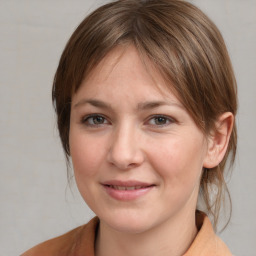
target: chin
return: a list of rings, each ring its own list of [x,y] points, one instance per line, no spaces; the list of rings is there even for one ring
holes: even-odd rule
[[[126,210],[126,212],[116,214],[112,212],[109,216],[105,215],[103,216],[99,216],[100,220],[106,225],[110,228],[118,232],[126,233],[135,234],[143,233],[152,229],[155,225],[154,226],[155,221],[153,220],[153,216],[149,216],[148,214],[141,214],[131,213]]]

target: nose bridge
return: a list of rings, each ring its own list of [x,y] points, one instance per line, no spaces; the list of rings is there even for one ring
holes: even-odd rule
[[[137,127],[131,122],[126,121],[116,126],[114,130],[111,138],[110,147],[108,154],[108,161],[115,165],[120,169],[126,169],[131,167],[138,166],[143,160],[143,156],[139,131]]]

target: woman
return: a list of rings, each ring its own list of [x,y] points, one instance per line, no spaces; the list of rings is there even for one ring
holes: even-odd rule
[[[224,168],[230,155],[233,163],[236,150],[236,133],[235,118],[237,107],[236,84],[229,57],[222,36],[214,24],[196,7],[186,2],[177,0],[122,0],[109,3],[97,9],[80,24],[71,37],[61,57],[53,85],[53,101],[56,108],[60,137],[68,161],[72,160],[77,186],[85,201],[97,216],[87,224],[33,248],[22,255],[85,255],[89,256],[128,255],[208,255],[231,255],[229,249],[214,233],[222,200],[226,187],[224,177]],[[203,197],[207,214],[213,217],[213,228],[206,214],[197,210],[199,190]]]

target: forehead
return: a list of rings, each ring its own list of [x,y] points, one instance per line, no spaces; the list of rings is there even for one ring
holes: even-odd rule
[[[100,89],[104,90],[106,87],[111,86],[113,90],[113,92],[121,88],[125,85],[129,90],[129,83],[131,88],[133,87],[133,84],[137,84],[136,90],[144,90],[145,97],[148,91],[146,87],[150,88],[150,94],[153,88],[157,94],[160,94],[164,97],[168,97],[173,94],[177,97],[173,87],[171,83],[166,81],[152,62],[148,57],[141,53],[132,45],[126,45],[124,46],[119,46],[115,48],[106,55],[89,73],[83,80],[77,92],[79,92],[82,87],[87,87],[87,91],[90,89],[99,92]],[[131,95],[133,92],[131,89],[130,91]]]

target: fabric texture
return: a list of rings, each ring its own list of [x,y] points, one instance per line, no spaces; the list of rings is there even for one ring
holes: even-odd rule
[[[61,236],[57,237],[40,244],[29,250],[20,256],[54,256],[95,256],[94,251],[94,247],[95,239],[97,232],[97,228],[99,223],[99,219],[95,216],[89,223],[79,227]],[[199,230],[197,235],[192,244],[188,250],[183,256],[233,256],[229,250],[222,240],[218,237],[215,234],[210,221],[208,217],[202,212],[197,212],[196,217],[197,226]]]

